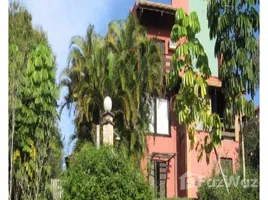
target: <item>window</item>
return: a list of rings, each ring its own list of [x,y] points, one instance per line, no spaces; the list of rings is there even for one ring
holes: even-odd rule
[[[224,109],[225,105],[225,102],[223,94],[221,91],[214,89],[211,88],[209,92],[211,99],[211,111],[212,113],[216,113],[219,114],[220,118],[223,118]]]
[[[163,54],[165,54],[165,41],[163,40],[159,40],[159,38],[156,42],[160,49],[160,53]]]
[[[167,170],[168,166],[166,162],[165,162],[154,160],[151,164],[150,171],[148,172],[149,174],[149,181],[151,185],[155,190],[155,197],[158,198],[165,198],[167,190],[166,191],[167,181]]]
[[[169,106],[169,102],[167,98],[166,99],[154,98],[156,99],[152,99],[151,103],[150,112],[151,118],[151,122],[149,126],[149,130],[151,133],[155,133],[161,135],[170,135],[170,125]]]
[[[211,102],[211,111],[212,113],[216,113],[220,116],[223,127],[222,125],[223,136],[222,139],[227,140],[234,140],[235,134],[234,135],[235,131],[234,121],[229,123],[232,123],[230,124],[225,124],[223,118],[224,118],[224,114],[225,102],[224,96],[221,90],[213,88],[210,88],[210,92]]]
[[[163,40],[157,40],[156,43],[159,47],[160,48],[160,52],[162,57],[162,61],[165,67],[166,64],[165,63],[166,58],[165,57],[165,41]]]
[[[229,173],[232,173],[233,171],[233,165],[232,158],[221,158],[221,161],[222,169],[225,175]]]
[[[158,162],[154,161],[156,162],[155,177],[155,184],[157,193],[156,197],[159,198],[165,198],[166,196],[166,187],[167,171],[167,166],[165,162]]]
[[[203,131],[204,130],[202,121],[198,119],[197,118],[196,125],[196,131]]]
[[[214,88],[209,88],[210,104],[210,109],[211,113],[217,113],[220,117],[222,120],[223,116],[225,103],[223,93],[221,91]],[[203,123],[199,120],[197,120],[196,129],[198,131],[202,131],[204,130]]]

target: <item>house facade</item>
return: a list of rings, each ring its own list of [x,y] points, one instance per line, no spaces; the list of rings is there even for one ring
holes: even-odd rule
[[[170,108],[170,100],[173,95],[171,92],[165,99],[156,99],[153,101],[152,118],[152,123],[150,127],[150,131],[155,133],[154,136],[147,136],[146,140],[147,144],[147,153],[141,164],[148,180],[155,189],[155,193],[156,197],[181,197],[196,198],[198,185],[200,181],[200,177],[208,177],[216,167],[216,156],[212,151],[209,164],[207,164],[205,154],[203,156],[201,161],[197,162],[197,156],[198,152],[194,149],[190,150],[190,142],[184,127],[178,123],[177,118]],[[175,13],[178,8],[183,8],[187,14],[196,10],[201,26],[201,32],[198,37],[204,47],[209,59],[209,64],[213,75],[207,80],[209,87],[209,92],[211,99],[211,111],[217,113],[223,118],[224,97],[221,91],[221,82],[218,78],[218,73],[220,65],[220,61],[214,57],[214,41],[209,40],[209,33],[206,16],[206,1],[198,0],[163,0],[160,2],[155,0],[153,1],[136,1],[130,12],[134,13],[141,24],[145,27],[148,37],[155,38],[159,40],[160,49],[164,60],[163,66],[167,73],[172,69],[170,62],[171,56],[175,51],[176,45],[170,41],[170,35],[173,24],[174,26]],[[234,127],[227,127],[223,126],[222,141],[221,146],[216,148],[222,163],[227,166],[231,167],[234,172],[238,168],[239,141],[239,133],[238,118],[236,118]],[[198,124],[196,128],[197,132],[197,140],[203,142],[204,138],[208,133],[204,132],[202,128],[202,124]]]

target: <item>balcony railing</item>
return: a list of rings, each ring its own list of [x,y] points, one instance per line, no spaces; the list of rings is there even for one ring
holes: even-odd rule
[[[173,55],[169,54],[163,54],[163,68],[168,72],[174,68],[171,66],[171,56]]]
[[[221,118],[222,126],[222,135],[223,139],[226,138],[235,139],[235,127],[233,126],[227,126],[225,123],[224,125],[223,118]]]
[[[227,126],[223,123],[223,119],[221,119],[222,125],[222,138],[223,140],[227,139],[231,140],[235,140],[235,127],[233,126],[229,127],[231,126]],[[196,125],[196,130],[199,131],[205,131],[204,126],[203,128],[203,123],[200,121],[198,121]]]

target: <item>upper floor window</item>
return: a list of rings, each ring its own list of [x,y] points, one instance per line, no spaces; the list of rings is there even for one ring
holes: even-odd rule
[[[162,99],[158,98],[154,98],[151,102],[150,111],[151,122],[149,126],[149,130],[152,134],[153,133],[160,135],[164,135],[169,136],[170,134],[170,117],[169,106],[169,102],[168,98]]]
[[[156,44],[158,45],[160,49],[160,53],[163,55],[165,55],[165,40],[161,40],[157,39]]]
[[[225,103],[224,97],[221,91],[219,90],[213,89],[215,88],[211,88],[209,89],[210,103],[210,107],[211,113],[217,113],[221,119],[221,120],[223,119]],[[202,122],[197,122],[197,125],[196,130],[200,130],[199,131],[203,130],[203,126]]]

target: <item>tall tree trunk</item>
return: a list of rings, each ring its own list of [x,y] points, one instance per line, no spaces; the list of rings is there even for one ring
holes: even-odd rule
[[[10,156],[10,166],[9,181],[9,199],[11,199],[12,193],[12,187],[13,171],[13,140],[15,128],[15,108],[13,108],[12,111],[12,123],[11,138]]]
[[[49,163],[50,159],[49,143],[51,140],[51,134],[53,134],[49,131],[49,127],[48,130],[47,136],[48,136],[45,141],[41,141],[42,144],[38,143],[38,142],[36,143],[37,149],[36,149],[38,156],[36,162],[37,163],[35,171],[36,171],[36,177],[37,185],[35,185],[35,193],[34,195],[36,200],[40,199],[40,193],[42,192],[46,193],[44,191],[40,191],[40,188],[45,181],[43,179],[42,175],[44,167],[46,163]],[[45,149],[46,155],[45,155],[41,153],[43,147]],[[51,175],[50,177],[49,176],[51,182]],[[43,145],[45,146],[42,146]],[[41,149],[38,149],[39,148]]]
[[[213,147],[215,155],[216,155],[216,158],[218,165],[219,168],[224,181],[225,186],[228,194],[229,194],[229,190],[225,177],[224,173],[222,169],[221,162],[219,158],[218,153],[215,147]]]
[[[12,120],[11,136],[10,134],[11,139],[10,156],[10,163],[9,180],[9,199],[13,198],[12,197],[12,188],[13,182],[12,184],[13,176],[13,143],[15,128],[15,111],[16,107],[15,98],[15,84],[14,86],[15,76],[11,77],[12,84],[11,89],[11,93],[10,97],[11,99],[10,103],[12,104],[11,110],[12,110],[11,116]]]
[[[244,132],[243,128],[244,129],[242,121],[242,115],[240,118],[240,122],[241,138],[242,154],[242,162],[243,174],[243,178],[244,182],[246,178],[246,168],[245,159],[245,155],[244,140]]]

